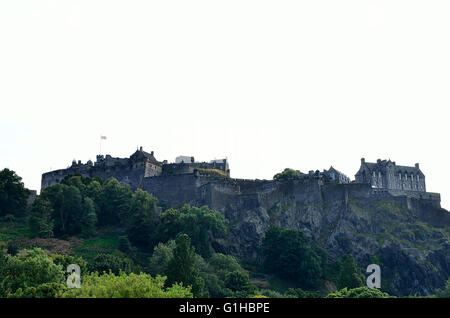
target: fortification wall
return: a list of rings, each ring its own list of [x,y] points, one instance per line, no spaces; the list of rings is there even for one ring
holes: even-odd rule
[[[77,165],[69,167],[68,169],[61,169],[42,174],[41,185],[41,191],[47,187],[61,182],[66,176],[78,174],[87,177],[99,177],[105,179],[112,177],[116,178],[121,184],[128,184],[134,190],[140,186],[144,177],[145,171],[145,166],[141,165],[136,167],[128,166],[104,166],[106,165],[98,166]]]
[[[141,187],[143,189],[157,197],[161,201],[167,202],[170,206],[178,207],[181,206],[185,203],[198,205],[202,203],[200,199],[199,189],[202,185],[202,181],[194,176],[193,174],[183,174],[185,175],[162,176],[157,176],[148,178],[144,178]]]

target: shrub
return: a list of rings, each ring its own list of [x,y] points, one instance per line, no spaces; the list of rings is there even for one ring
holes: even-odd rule
[[[100,275],[97,273],[92,273],[84,277],[80,289],[69,289],[61,295],[65,298],[192,298],[192,294],[189,287],[184,287],[180,284],[175,284],[168,288],[164,288],[166,277],[158,276],[154,278],[149,275],[144,273],[136,274],[132,273],[128,275],[122,272],[118,276],[112,273]]]
[[[369,287],[363,286],[365,287],[361,287],[350,289],[344,288],[334,292],[335,293],[328,294],[326,298],[394,298],[394,296],[392,296],[386,293],[374,288],[372,289],[367,288]]]

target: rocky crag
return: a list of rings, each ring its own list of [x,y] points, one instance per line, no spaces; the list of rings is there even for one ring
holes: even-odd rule
[[[377,262],[381,265],[383,289],[397,296],[414,295],[428,295],[434,292],[434,288],[442,288],[450,274],[450,213],[442,208],[433,196],[414,197],[403,195],[394,196],[390,192],[372,188],[369,184],[324,184],[319,180],[312,178],[277,181],[224,179],[207,178],[193,175],[174,176],[173,180],[149,178],[142,187],[170,206],[179,206],[185,203],[196,205],[207,205],[222,212],[230,222],[231,229],[227,238],[214,241],[215,250],[235,255],[241,259],[258,261],[260,242],[269,226],[276,225],[300,230],[327,250],[332,260],[351,254],[363,268],[372,263]]]

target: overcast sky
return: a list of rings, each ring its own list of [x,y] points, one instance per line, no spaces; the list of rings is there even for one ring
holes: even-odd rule
[[[177,155],[194,155],[197,161],[228,157],[233,178],[269,178],[286,167],[307,171],[328,168],[332,165],[353,179],[363,157],[372,162],[379,158],[392,160],[401,165],[413,165],[418,161],[426,177],[428,191],[441,192],[443,207],[450,208],[449,169],[450,43],[450,1],[334,1],[211,1],[74,1],[0,0],[0,168],[8,167],[22,176],[27,187],[39,190],[41,174],[52,169],[66,168],[73,160],[94,160],[100,149],[100,135],[106,135],[101,151],[116,157],[127,157],[142,145],[147,152],[153,150],[157,159],[173,161]]]

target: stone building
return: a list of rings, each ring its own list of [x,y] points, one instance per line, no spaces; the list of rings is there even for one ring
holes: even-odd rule
[[[220,170],[226,176],[230,175],[229,165],[227,159],[214,160],[210,162],[195,162],[194,157],[185,157],[181,156],[177,158],[175,163],[169,163],[165,160],[161,162],[156,159],[152,150],[150,153],[144,151],[142,146],[128,158],[116,158],[109,155],[98,155],[94,163],[90,160],[84,164],[79,161],[73,160],[72,165],[65,169],[61,169],[47,172],[42,175],[41,186],[41,190],[56,183],[60,183],[66,176],[78,174],[89,177],[100,177],[106,179],[112,177],[116,178],[121,184],[128,184],[134,189],[140,187],[145,178],[161,176],[192,174],[199,170],[216,170]],[[188,159],[186,162],[182,159]]]
[[[401,166],[390,160],[384,160],[378,159],[376,163],[367,163],[363,157],[361,160],[361,165],[359,171],[355,174],[355,183],[370,183],[374,189],[375,188],[394,190],[411,191],[426,192],[425,180],[425,176],[420,169],[417,162],[414,167],[410,166]]]

